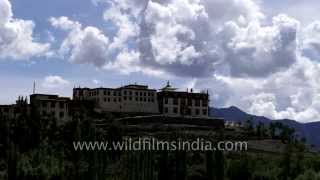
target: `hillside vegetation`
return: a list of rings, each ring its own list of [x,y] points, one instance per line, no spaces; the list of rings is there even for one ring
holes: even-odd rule
[[[139,130],[127,125],[116,123],[114,115],[100,116],[84,119],[77,118],[58,127],[54,119],[44,119],[21,117],[17,119],[10,119],[0,118],[0,173],[1,179],[42,180],[67,180],[71,179],[84,180],[90,179],[109,180],[149,180],[153,179],[164,180],[243,180],[287,180],[320,179],[320,158],[318,154],[310,153],[304,144],[304,140],[294,138],[294,130],[280,124],[275,124],[268,126],[260,124],[254,128],[250,119],[239,129],[191,129],[180,126],[176,128],[161,125],[147,126],[141,125]],[[239,152],[203,151],[74,151],[73,141],[105,141],[110,142],[119,140],[126,136],[138,137],[142,135],[165,139],[175,139],[180,138],[187,139],[199,136],[217,141],[226,140],[244,140],[248,138],[256,146],[269,144],[278,147],[274,142],[279,143],[284,149],[279,152],[261,148],[251,149]]]

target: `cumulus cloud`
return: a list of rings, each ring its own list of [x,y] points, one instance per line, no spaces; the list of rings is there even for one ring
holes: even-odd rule
[[[320,55],[320,21],[315,21],[307,26],[304,30],[303,28],[302,41],[303,51],[304,55],[316,60]]]
[[[211,102],[213,106],[236,106],[250,113],[257,115],[262,115],[274,119],[292,119],[304,122],[318,121],[320,117],[320,88],[319,84],[320,66],[317,62],[304,57],[299,57],[292,67],[284,71],[278,72],[264,78],[249,78],[239,77],[237,78],[230,76],[217,75],[211,78],[202,79],[198,79],[195,86],[204,89],[210,87],[211,89]]]
[[[93,78],[92,83],[96,85],[100,84],[100,81],[96,79],[94,79]]]
[[[227,32],[233,35],[231,37],[227,37],[222,42],[222,46],[225,52],[225,60],[230,70],[230,74],[233,76],[238,76],[264,77],[276,72],[286,69],[290,66],[295,63],[296,59],[297,39],[297,32],[299,25],[298,21],[285,15],[279,15],[274,17],[271,26],[263,26],[258,22],[252,22],[247,26],[242,28],[236,23],[231,21],[227,22],[221,33]]]
[[[217,71],[236,77],[260,77],[267,76],[275,72],[281,71],[290,66],[296,61],[296,34],[299,27],[299,22],[285,15],[281,15],[274,17],[271,24],[265,23],[264,19],[264,15],[257,4],[250,0],[235,0],[223,1],[217,0],[209,1],[194,0],[182,1],[149,1],[141,16],[140,31],[140,50],[142,66],[157,68],[177,76],[202,77],[212,76]]]
[[[119,29],[118,35],[122,37],[117,37],[110,40],[110,38],[104,34],[104,32],[97,28],[92,26],[84,27],[79,22],[70,20],[68,17],[61,17],[57,18],[53,17],[49,19],[53,27],[69,32],[67,36],[64,40],[59,50],[59,54],[63,56],[68,58],[70,62],[78,64],[91,64],[100,69],[111,69],[118,68],[122,73],[134,72],[134,69],[140,69],[139,67],[135,67],[135,65],[139,60],[139,53],[133,50],[129,50],[126,43],[129,36],[127,31],[123,32]]]
[[[167,74],[193,80],[187,86],[194,86],[200,89],[209,89],[213,106],[222,106],[235,105],[251,113],[277,119],[289,118],[304,121],[314,121],[320,119],[320,89],[319,85],[320,67],[319,63],[320,47],[320,23],[316,21],[305,27],[301,27],[301,22],[285,14],[280,14],[270,18],[255,0],[112,0],[108,1],[98,0],[97,3],[107,3],[103,17],[107,24],[111,26],[109,30],[99,29],[95,27],[83,27],[80,22],[73,21],[66,17],[54,18],[50,20],[52,25],[68,33],[60,48],[60,52],[73,63],[87,63],[104,70],[115,70],[127,74],[138,72],[163,77]]]
[[[122,67],[121,72],[134,72],[139,71],[145,73],[152,71],[168,73],[177,76],[204,77],[213,75],[217,69],[229,70],[232,76],[258,76],[267,75],[273,72],[280,71],[284,67],[290,66],[295,60],[293,53],[295,46],[295,29],[296,25],[290,17],[282,16],[275,18],[272,26],[263,26],[259,23],[264,19],[264,15],[257,4],[250,0],[231,0],[227,1],[217,0],[210,1],[202,0],[163,0],[150,0],[138,1],[122,0],[118,1],[113,0],[109,1],[97,1],[108,3],[107,8],[102,17],[114,27],[114,31],[103,34],[99,29],[92,27],[84,27],[78,22],[71,21],[67,17],[51,18],[52,25],[66,31],[70,32],[62,45],[61,49],[70,53],[69,60],[78,63],[91,63],[106,70],[112,67]],[[86,39],[89,43],[83,43],[87,33],[94,30],[98,31]],[[249,35],[255,31],[262,32],[253,37]],[[235,69],[234,65],[247,64]],[[125,56],[131,60],[120,60]],[[252,70],[248,67],[258,67]],[[263,70],[266,74],[259,74]],[[140,58],[135,58],[138,53]],[[94,38],[99,34],[100,38]],[[100,51],[91,53],[91,51]]]
[[[47,89],[51,89],[62,88],[69,85],[70,83],[70,82],[64,79],[60,76],[48,76],[46,77],[45,77],[42,83],[42,87],[46,88]]]
[[[83,64],[92,64],[98,67],[102,66],[106,63],[107,59],[107,55],[109,46],[109,38],[104,35],[99,29],[91,26],[83,28],[79,22],[69,20],[69,18],[65,17],[58,18],[51,18],[50,21],[53,26],[69,32],[68,36],[64,40],[60,48],[59,52],[61,55],[69,57],[70,62],[74,63]]]
[[[17,59],[28,59],[33,56],[43,56],[47,54],[50,48],[50,45],[46,43],[40,43],[35,41],[33,37],[33,30],[35,25],[32,21],[19,19],[14,18],[13,16],[11,4],[8,0],[0,0],[0,59],[8,58]]]
[[[139,27],[137,19],[139,14],[138,13],[137,9],[132,9],[133,5],[137,6],[142,2],[134,1],[129,1],[121,0],[119,1],[111,1],[110,4],[110,8],[106,11],[104,13],[103,18],[107,21],[111,22],[117,29],[116,34],[112,37],[113,41],[110,46],[110,49],[116,51],[116,50],[120,50],[121,51],[122,49],[127,47],[126,43],[129,43],[130,41],[134,41],[134,38],[136,38],[139,32]]]

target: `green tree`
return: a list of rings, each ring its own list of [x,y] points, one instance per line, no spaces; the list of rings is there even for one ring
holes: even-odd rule
[[[247,119],[244,125],[244,129],[250,134],[253,135],[254,133],[253,118],[251,117],[248,119]]]
[[[306,171],[302,174],[301,174],[296,178],[294,179],[297,180],[320,180],[320,173],[317,173],[312,170],[308,170]]]

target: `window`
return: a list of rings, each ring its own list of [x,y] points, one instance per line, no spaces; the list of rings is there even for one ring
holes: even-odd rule
[[[42,107],[46,107],[45,108],[47,107],[47,102],[42,102]]]
[[[173,104],[176,105],[178,105],[178,98],[174,98],[173,100]]]
[[[188,99],[188,106],[192,106],[192,99]]]
[[[195,101],[195,106],[200,106],[200,101],[201,100],[197,99]]]
[[[64,102],[59,102],[60,109],[64,109],[65,105],[64,107]]]
[[[125,95],[127,95],[127,91],[125,89],[124,94]]]
[[[140,96],[142,96],[142,94],[144,93],[140,92]]]
[[[165,98],[165,104],[168,104],[168,98]]]
[[[168,108],[166,106],[164,109],[165,114],[166,113],[168,113]]]
[[[46,111],[42,111],[42,115],[45,116],[46,116]]]
[[[135,95],[138,96],[138,92],[135,92]]]
[[[143,99],[144,98],[140,97],[140,101],[143,101]]]
[[[108,98],[108,102],[110,102],[110,98]]]
[[[144,92],[144,96],[148,95],[146,94],[148,93]]]
[[[136,97],[135,100],[138,101],[138,97]]]
[[[186,106],[186,101],[183,97],[181,100],[180,98],[180,104],[184,106],[185,104]]]
[[[127,99],[126,95],[124,98],[125,102]]]
[[[51,102],[51,108],[55,108],[56,107],[56,103],[55,102]]]
[[[118,92],[118,95],[121,96],[121,92]]]
[[[189,107],[187,110],[187,114],[186,112],[187,115],[191,115],[191,109]]]
[[[178,108],[176,106],[173,110],[173,113],[177,114],[178,112]]]
[[[148,99],[144,98],[144,102],[148,101],[146,100]]]
[[[59,115],[60,118],[64,118],[64,112],[60,112]]]
[[[185,109],[186,108],[182,107],[180,109],[180,114],[184,115],[185,113]]]
[[[129,91],[129,95],[131,96],[132,95],[132,91]]]
[[[115,102],[117,102],[117,99],[115,98],[112,100]]]
[[[121,102],[121,98],[117,99],[120,101],[118,102]]]
[[[104,98],[104,102],[108,101],[107,100],[107,98]]]
[[[202,106],[206,107],[207,105],[208,107],[208,100],[202,100]]]
[[[195,114],[197,115],[201,114],[200,113],[199,109],[195,109]]]
[[[109,97],[111,93],[110,92],[109,90],[107,93]]]
[[[132,101],[132,97],[130,95],[129,100],[130,101]]]
[[[203,115],[207,115],[207,109],[203,109]]]
[[[107,95],[107,93],[105,89],[104,91],[104,95]]]
[[[115,90],[113,93],[113,96],[116,96],[117,95]]]

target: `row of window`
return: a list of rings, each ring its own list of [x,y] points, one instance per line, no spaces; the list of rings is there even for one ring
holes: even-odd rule
[[[193,105],[192,100],[193,99],[180,99],[180,103],[181,105],[185,105],[192,106]],[[177,98],[173,98],[173,105],[178,105],[179,103],[179,99]],[[196,106],[200,106],[201,102],[200,104],[200,99],[196,99],[193,101],[195,101],[194,105]],[[202,100],[202,106],[208,106],[208,101]],[[165,104],[168,104],[169,102],[169,98],[165,98],[164,101]]]
[[[136,92],[124,90],[123,93],[123,95],[127,95],[132,96],[134,93],[135,95],[136,96],[153,96],[156,94],[153,92],[142,92],[134,91]],[[102,95],[109,96],[112,94],[114,96],[122,96],[121,91],[110,91],[104,90]],[[101,91],[89,91],[89,96],[96,96],[100,94],[99,92]],[[79,93],[79,96],[83,96],[83,92],[81,90]]]
[[[123,100],[126,101],[132,101],[136,100],[134,101],[149,102],[153,102],[155,101],[154,98],[149,98],[143,97],[145,98],[141,97],[140,98],[136,97],[134,98],[130,96],[128,97],[124,96],[126,97],[123,97]],[[113,102],[121,102],[122,99],[121,98],[104,98],[104,102],[111,102],[111,99],[112,99]],[[98,99],[97,100],[98,102]]]
[[[50,116],[55,116],[55,112],[53,111],[50,113],[48,113],[48,112],[44,110],[43,112],[42,110],[42,116],[47,116],[52,115]],[[61,111],[60,113],[59,111],[59,118],[64,118],[65,116],[65,112]]]
[[[0,113],[2,110],[2,112],[7,113],[9,112],[9,108],[2,108],[4,109],[0,109]]]
[[[14,114],[18,114],[23,112],[23,110],[24,109],[15,107],[14,109],[13,107],[13,112]],[[1,110],[0,108],[0,113],[6,113],[6,114],[10,112],[10,108],[2,108]]]
[[[52,108],[56,108],[57,102],[49,102],[43,101],[42,103],[42,107],[45,108],[49,107],[47,106],[50,105],[48,106]],[[65,107],[65,102],[59,102],[59,108],[64,109]]]
[[[171,112],[175,114],[178,114],[179,113],[183,115],[192,115],[192,110],[190,108],[186,109],[180,109],[180,112],[178,112],[178,108],[176,107],[174,107],[170,110],[172,110]],[[202,112],[200,112],[200,109],[195,109],[194,112],[195,115],[207,115],[208,112],[207,109],[202,109]],[[164,113],[169,113],[170,108],[169,107],[165,107],[164,109]]]

